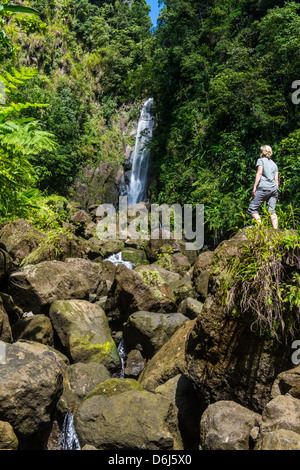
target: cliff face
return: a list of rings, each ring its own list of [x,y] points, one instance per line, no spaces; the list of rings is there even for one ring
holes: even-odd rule
[[[222,242],[213,254],[211,268],[208,283],[208,293],[201,313],[198,317],[194,327],[191,331],[186,346],[186,358],[188,365],[188,375],[195,385],[199,394],[204,407],[218,400],[233,400],[253,410],[260,412],[270,398],[271,387],[277,374],[292,367],[292,339],[276,338],[272,332],[262,334],[258,329],[253,328],[255,320],[255,313],[249,309],[242,315],[241,296],[235,291],[234,300],[229,302],[230,296],[224,287],[238,285],[235,281],[236,272],[233,267],[241,257],[243,248],[251,243],[247,236],[247,232],[243,230],[229,240]],[[294,332],[294,340],[299,336],[299,324],[295,317]],[[263,284],[258,289],[258,295],[262,294]],[[249,291],[249,296],[254,294]]]

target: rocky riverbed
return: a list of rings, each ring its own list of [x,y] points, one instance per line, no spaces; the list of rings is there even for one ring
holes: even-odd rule
[[[97,238],[95,214],[92,206],[89,211],[77,210],[70,216],[68,230],[51,239],[21,218],[1,228],[0,274],[1,278],[0,305],[0,449],[62,449],[60,436],[67,413],[71,413],[80,449],[121,450],[207,450],[230,449],[239,450],[300,449],[300,367],[292,363],[290,346],[255,334],[239,315],[229,315],[219,302],[224,272],[228,272],[231,258],[238,257],[242,245],[247,242],[247,234],[244,229],[212,251],[187,252],[181,240],[118,240],[102,241]],[[109,257],[116,254],[130,264],[111,262]],[[121,341],[125,348],[122,356],[118,347]]]

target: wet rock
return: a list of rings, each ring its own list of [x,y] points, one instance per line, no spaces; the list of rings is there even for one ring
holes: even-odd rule
[[[130,315],[127,321],[124,325],[123,333],[126,346],[131,349],[135,349],[138,344],[142,345],[143,357],[150,358],[157,352],[184,323],[188,321],[187,317],[180,313],[172,313],[168,314],[164,313],[159,313],[140,311]]]
[[[180,450],[182,447],[174,405],[167,398],[146,391],[131,390],[111,396],[97,395],[84,400],[79,406],[74,418],[75,425],[81,446],[92,445],[100,450],[134,450],[138,449],[161,450]]]
[[[279,395],[283,395],[288,394],[293,397],[300,399],[300,365],[299,365],[291,369],[281,372],[276,378],[273,384],[271,391],[271,397],[274,398]]]
[[[240,405],[232,401],[223,400],[209,405],[202,415],[200,425],[200,436],[201,448],[204,450],[249,450],[251,446],[250,435],[252,428],[260,424],[261,418],[259,414],[255,413]]]
[[[61,300],[53,302],[50,308],[49,315],[54,329],[61,343],[63,350],[71,362],[86,362],[93,361],[103,364],[111,370],[118,368],[120,364],[120,361],[115,343],[112,338],[105,312],[97,305],[84,300]]]
[[[136,349],[132,349],[128,354],[126,360],[124,371],[124,375],[125,377],[134,378],[134,379],[138,378],[140,374],[144,368],[146,363],[146,361],[143,357],[140,351]]]

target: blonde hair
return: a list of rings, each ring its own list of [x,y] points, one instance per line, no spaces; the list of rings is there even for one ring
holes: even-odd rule
[[[272,148],[268,145],[263,145],[260,149],[260,155],[263,157],[269,158],[271,157],[273,152],[272,153]]]

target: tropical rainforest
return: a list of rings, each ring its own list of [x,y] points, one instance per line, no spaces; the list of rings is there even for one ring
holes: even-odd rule
[[[268,0],[164,0],[156,26],[152,25],[146,0],[28,0],[14,3],[3,0],[0,4],[0,78],[2,86],[0,98],[0,216],[2,222],[18,217],[30,217],[37,221],[44,220],[43,208],[51,201],[68,196],[68,189],[84,165],[97,164],[102,161],[121,162],[124,157],[114,146],[114,119],[124,105],[131,107],[133,115],[140,103],[150,97],[154,97],[156,126],[151,144],[151,182],[149,188],[152,203],[204,204],[207,240],[214,245],[250,221],[247,212],[256,171],[255,166],[261,144],[267,144],[273,147],[273,158],[279,167],[280,189],[278,212],[281,226],[296,228],[299,222],[300,136],[300,108],[297,91],[300,85],[299,39],[300,35],[300,4],[294,1]]]

